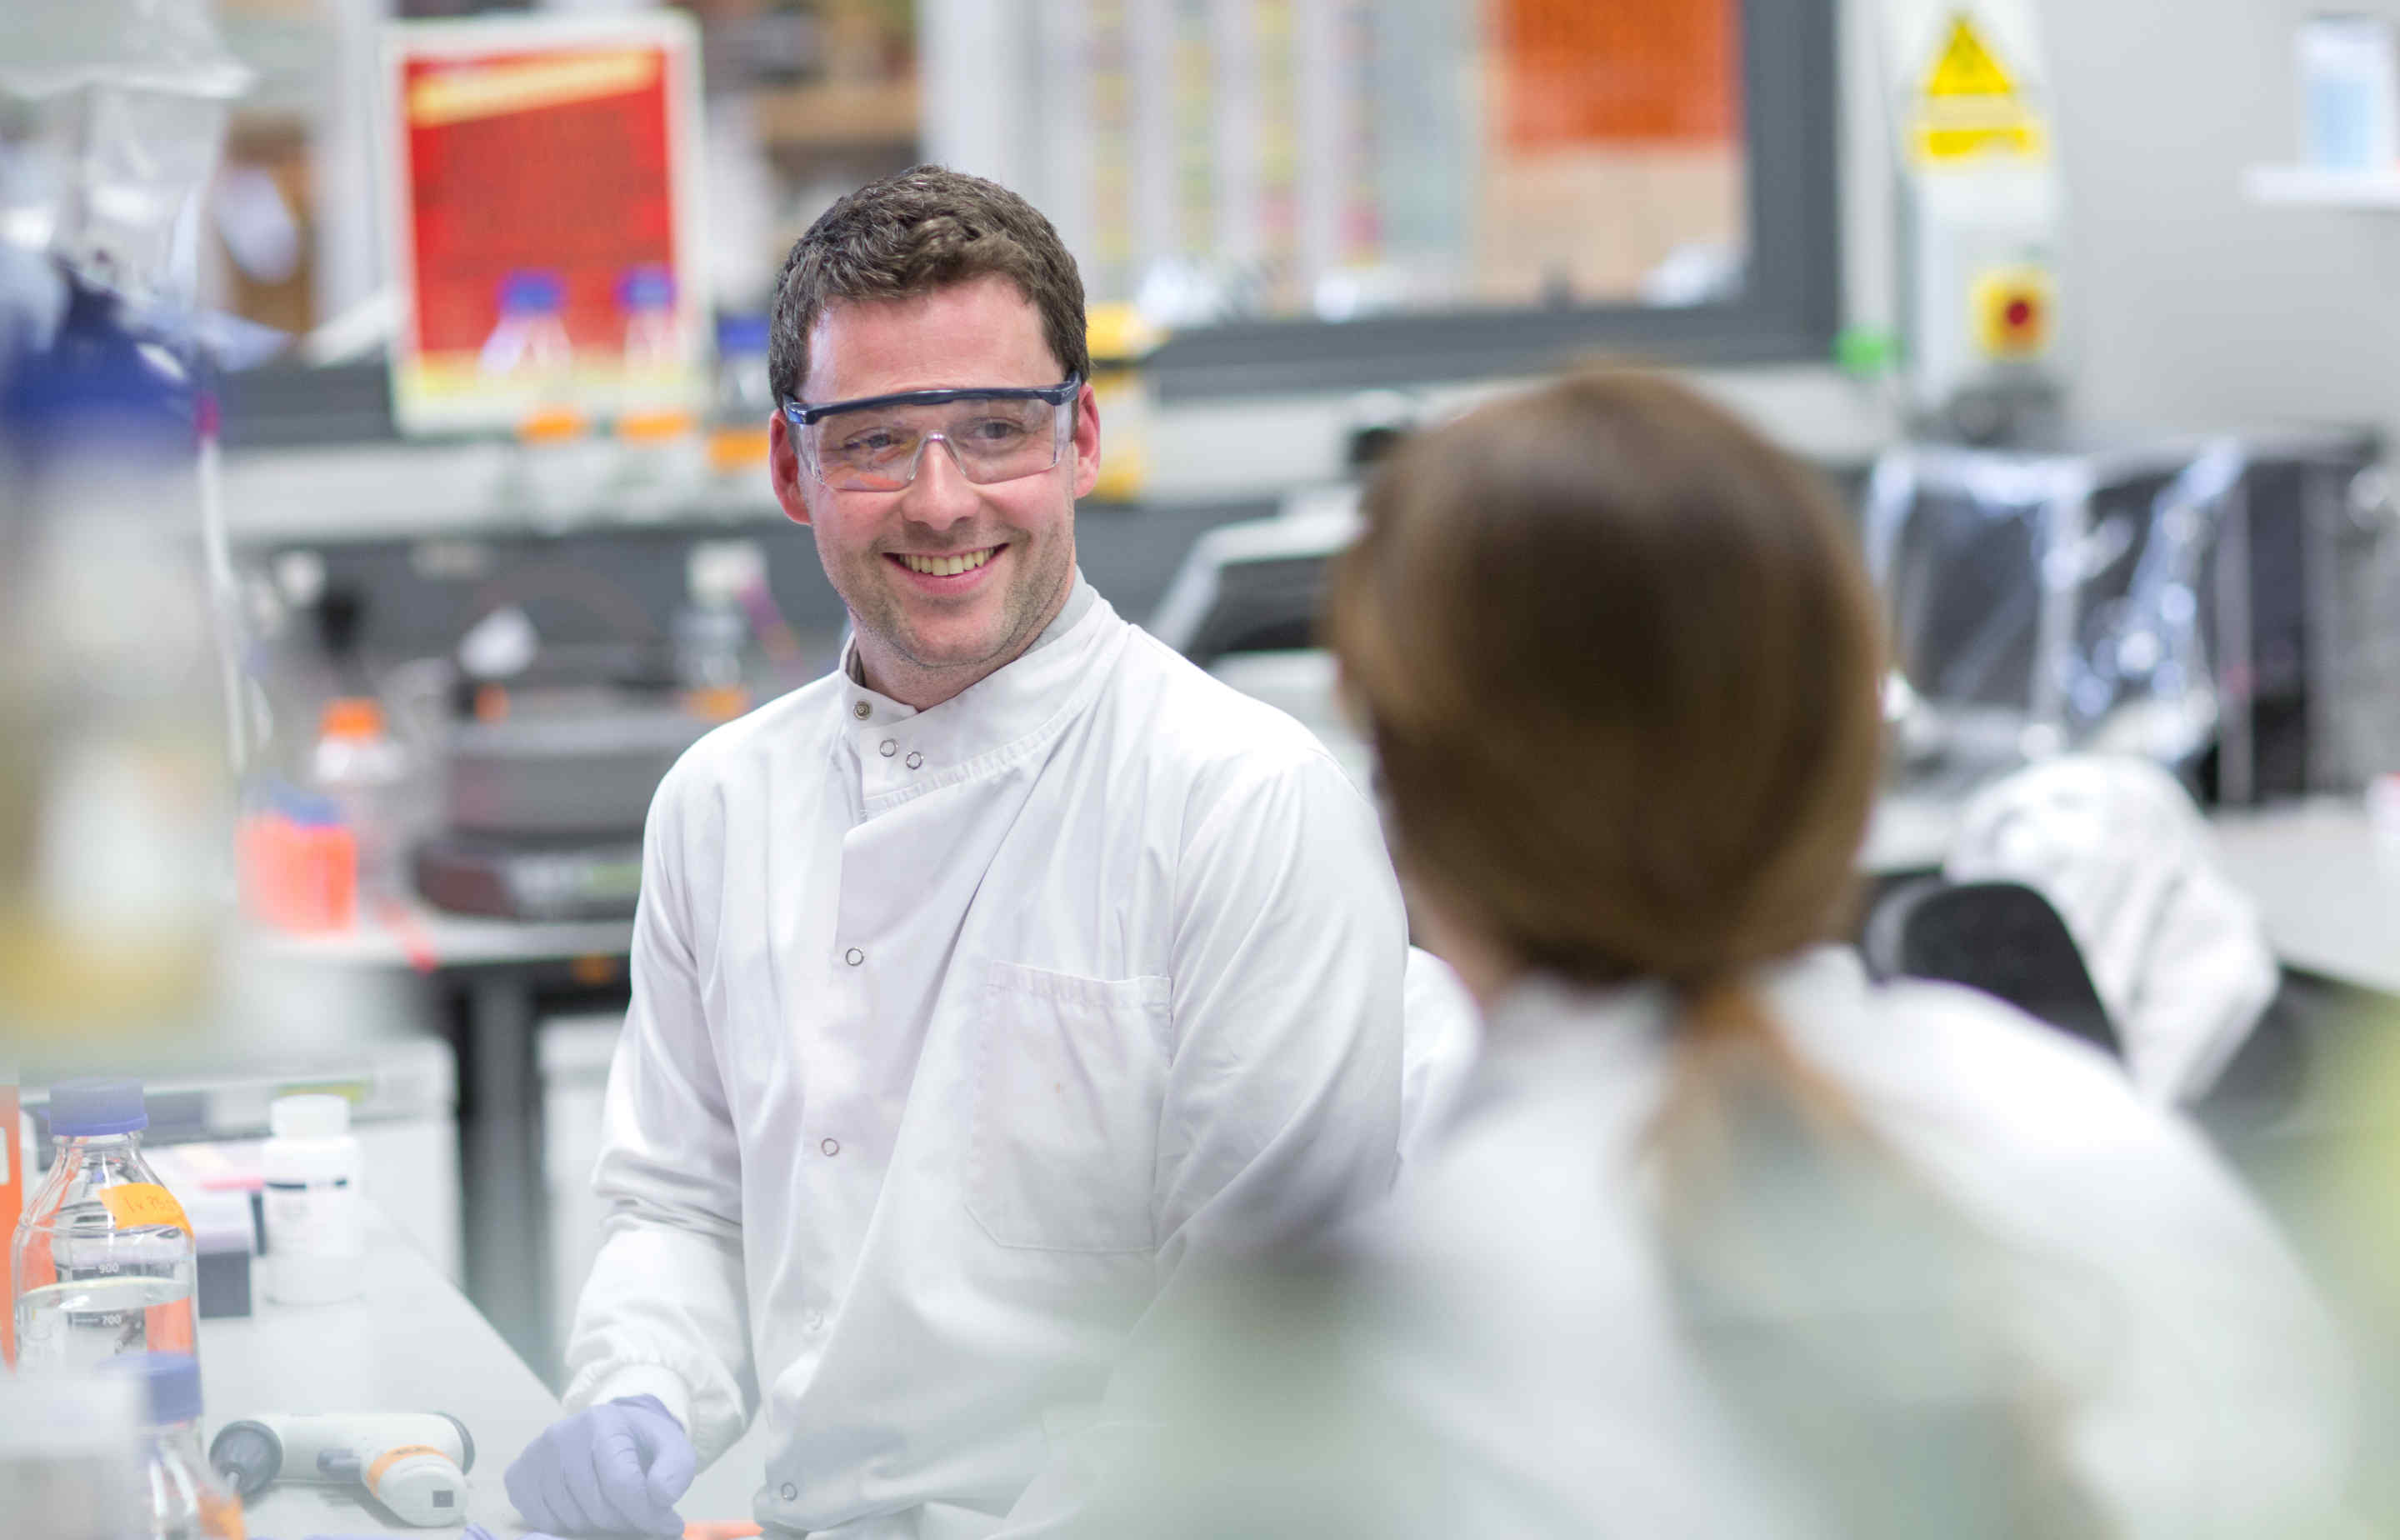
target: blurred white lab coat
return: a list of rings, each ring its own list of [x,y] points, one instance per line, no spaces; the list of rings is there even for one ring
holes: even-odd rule
[[[1400,1154],[1403,1169],[1415,1161],[1446,1122],[1471,1076],[1480,1037],[1480,1021],[1473,998],[1452,966],[1436,955],[1411,945],[1405,969]]]
[[[847,1537],[989,1534],[1036,1472],[1071,1442],[1154,1300],[1193,1259],[1333,1217],[1389,1190],[1397,1157],[1405,917],[1372,810],[1303,729],[1214,681],[1096,600],[1035,649],[954,699],[920,714],[837,673],[709,735],[666,778],[652,807],[633,954],[633,1002],[611,1076],[597,1188],[613,1211],[571,1338],[569,1407],[648,1392],[683,1418],[705,1459],[732,1444],[762,1397],[772,1434],[757,1517],[777,1527]]]
[[[1650,1132],[1675,1068],[1668,992],[1654,984],[1591,993],[1536,979],[1515,989],[1487,1021],[1481,1060],[1452,1123],[1411,1167],[1393,1205],[1366,1219],[1329,1284],[1251,1277],[1182,1342],[1151,1399],[1165,1430],[1146,1429],[1090,1533],[1149,1535],[1776,1537],[1818,1534],[1797,1484],[1780,1480],[1717,1377],[1698,1356],[1656,1236]],[[1871,985],[1849,952],[1826,948],[1766,976],[1766,1006],[1805,1064],[1825,1078],[1915,1179],[1990,1242],[1995,1276],[1970,1294],[1997,1322],[1996,1396],[2039,1388],[2072,1465],[2124,1535],[2171,1537],[2333,1533],[2312,1522],[2339,1504],[2348,1454],[2346,1372],[2327,1318],[2267,1219],[2188,1124],[2143,1102],[2107,1058],[1987,997],[1937,983]],[[1830,1318],[1887,1353],[1913,1317],[1855,1306]],[[1956,1350],[1955,1322],[1931,1354]]]

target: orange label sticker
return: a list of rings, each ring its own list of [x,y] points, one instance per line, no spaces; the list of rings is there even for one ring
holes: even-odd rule
[[[190,1233],[192,1227],[180,1203],[165,1187],[151,1183],[133,1183],[104,1189],[100,1195],[102,1202],[120,1227],[173,1225]]]

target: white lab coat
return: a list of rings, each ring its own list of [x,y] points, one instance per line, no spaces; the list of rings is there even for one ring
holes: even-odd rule
[[[1782,1537],[1819,1534],[1797,1485],[1777,1476],[1690,1341],[1654,1231],[1649,1133],[1674,1070],[1667,992],[1655,984],[1589,993],[1537,979],[1512,991],[1487,1021],[1482,1059],[1451,1124],[1407,1171],[1393,1204],[1364,1220],[1330,1274],[1254,1274],[1229,1288],[1216,1311],[1179,1329],[1140,1454],[1125,1458],[1091,1534],[1361,1536]],[[1804,1061],[1832,1083],[1911,1175],[1997,1246],[1986,1302],[2000,1352],[1940,1370],[2052,1391],[2066,1457],[2129,1537],[2328,1533],[2346,1472],[2348,1383],[2329,1322],[2270,1223],[2192,1128],[2141,1100],[2107,1058],[1986,997],[1937,983],[1870,984],[1853,955],[1829,947],[1766,974],[1767,1005]],[[1889,1345],[1905,1315],[1870,1317],[1861,1341]],[[1942,1353],[1963,1339],[1943,1326]]]
[[[835,674],[713,732],[677,763],[653,802],[632,957],[633,1002],[611,1075],[596,1187],[612,1210],[571,1339],[567,1406],[654,1393],[688,1424],[704,1459],[733,1443],[761,1399],[773,1434],[757,1516],[770,1526],[847,1537],[986,1535],[1036,1473],[1072,1442],[1156,1296],[1192,1260],[1330,1218],[1389,1191],[1397,1157],[1405,917],[1372,810],[1303,729],[1232,691],[1096,602],[1037,647],[949,702],[919,713]]]
[[[1401,1145],[1402,1169],[1412,1164],[1443,1125],[1470,1078],[1480,1036],[1480,1022],[1472,995],[1448,963],[1434,954],[1413,946],[1408,951],[1404,983]]]

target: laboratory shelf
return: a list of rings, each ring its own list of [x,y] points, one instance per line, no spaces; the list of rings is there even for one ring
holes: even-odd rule
[[[2257,204],[2281,207],[2366,210],[2400,210],[2400,167],[2376,171],[2340,171],[2300,166],[2261,166],[2250,168],[2243,182],[2248,198]]]
[[[830,82],[755,92],[749,97],[753,122],[761,139],[770,145],[818,148],[866,145],[913,145],[920,136],[921,114],[918,83],[913,78],[858,82]]]

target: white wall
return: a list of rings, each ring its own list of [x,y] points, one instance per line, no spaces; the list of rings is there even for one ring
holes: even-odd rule
[[[2078,411],[2087,422],[2199,430],[2298,419],[2370,422],[2400,433],[2400,214],[2260,208],[2244,200],[2241,182],[2248,166],[2294,160],[2298,138],[2292,31],[2305,15],[2337,8],[2400,19],[2400,0],[2040,0],[2059,148],[2070,199],[2065,268],[2077,349],[2070,372]]]

